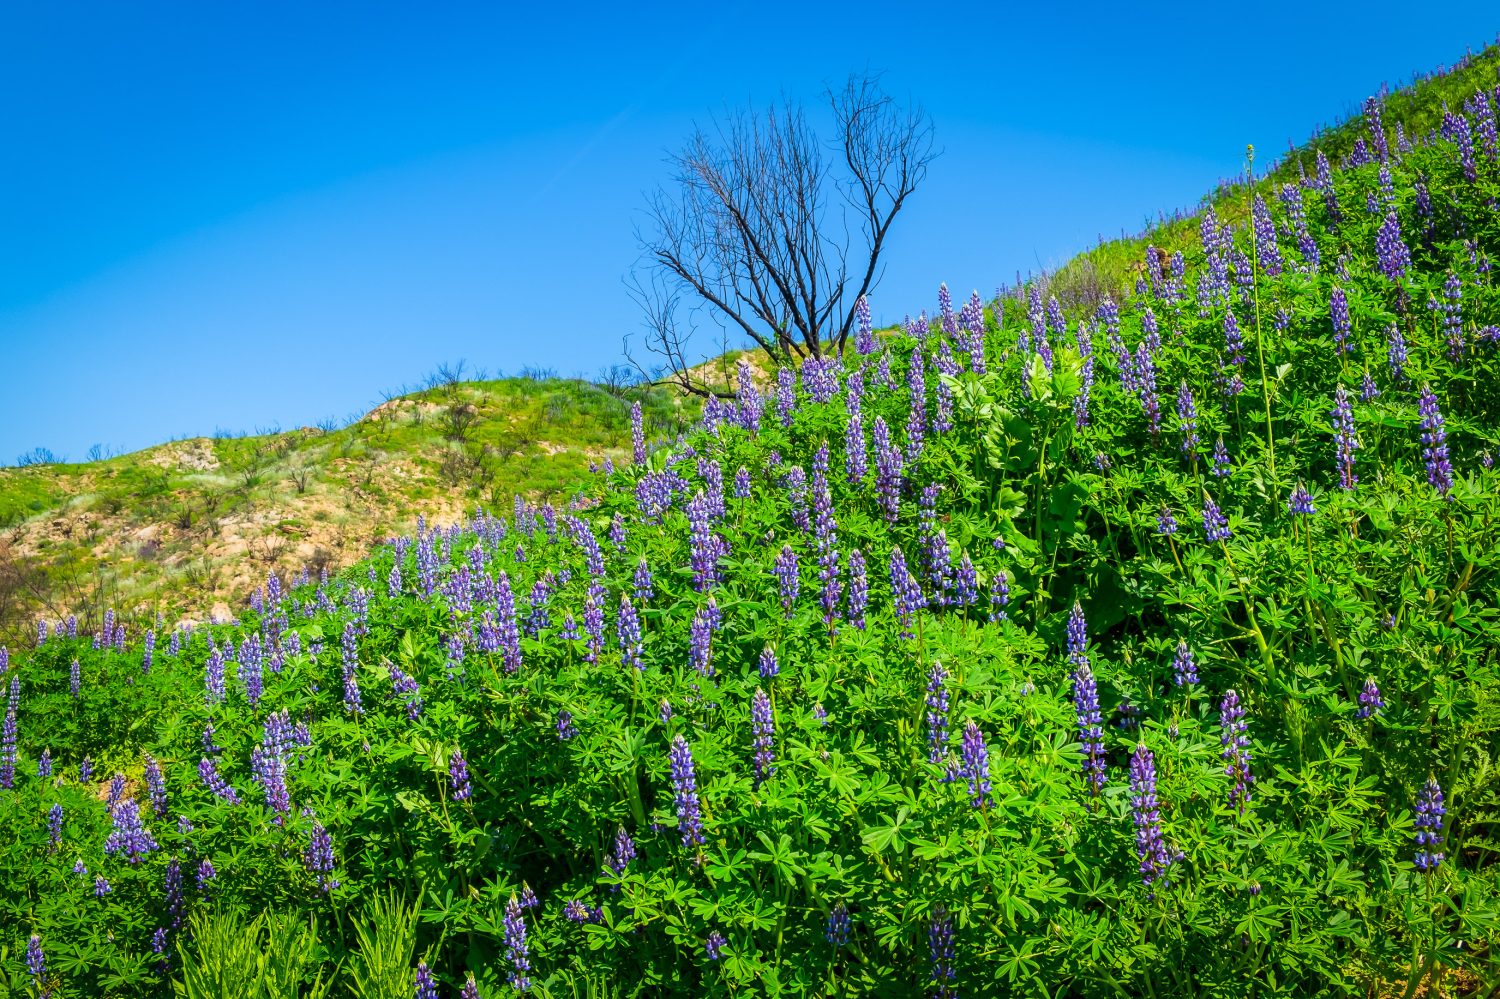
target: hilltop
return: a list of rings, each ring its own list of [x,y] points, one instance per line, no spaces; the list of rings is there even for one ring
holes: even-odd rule
[[[417,391],[395,395],[349,426],[306,427],[279,433],[180,440],[97,462],[0,468],[0,641],[18,645],[31,636],[36,618],[61,619],[73,613],[93,628],[107,607],[144,622],[229,620],[270,571],[289,579],[303,571],[337,570],[366,555],[375,543],[406,531],[419,515],[433,522],[456,522],[477,507],[508,508],[514,495],[544,502],[566,491],[597,465],[628,453],[630,404],[640,401],[654,430],[673,435],[686,426],[697,406],[666,391],[547,376],[481,381],[444,380]]]

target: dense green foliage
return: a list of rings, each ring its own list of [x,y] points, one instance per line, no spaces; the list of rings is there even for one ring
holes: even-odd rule
[[[138,996],[230,986],[265,995],[420,995],[419,967],[455,995],[472,973],[483,996],[510,994],[520,926],[537,995],[920,994],[1243,996],[1470,993],[1500,981],[1500,825],[1496,453],[1500,438],[1500,304],[1489,263],[1500,250],[1500,164],[1478,145],[1472,181],[1453,141],[1441,138],[1333,172],[1331,186],[1267,199],[1280,247],[1273,259],[1263,231],[1205,226],[1179,286],[1151,273],[1117,309],[1050,319],[1041,288],[891,335],[835,372],[804,370],[796,395],[764,410],[753,388],[685,438],[586,484],[563,510],[531,507],[395,542],[338,579],[274,593],[234,625],[197,630],[174,655],[161,635],[147,670],[142,649],[54,637],[10,663],[18,690],[16,788],[0,792],[0,975],[19,994]],[[117,770],[127,819],[136,803],[156,845],[130,864],[101,799]],[[1380,228],[1393,207],[1412,260],[1403,275],[1383,273]],[[1104,750],[1093,758],[1076,709],[1097,677]],[[1251,784],[1237,782],[1232,690],[1244,708]],[[902,608],[905,577],[887,572],[899,551],[926,606]],[[1417,830],[1441,838],[1442,862],[1418,864]],[[236,647],[221,695],[209,642]],[[275,802],[266,754],[283,762],[290,805]],[[798,557],[795,596],[775,569],[783,547]],[[848,469],[879,423],[892,442]],[[854,550],[868,566],[868,608],[859,606]],[[327,829],[336,863],[320,871],[317,837]],[[307,734],[272,739],[278,711]],[[230,783],[238,804],[209,790],[212,769]],[[1104,764],[1101,794],[1084,780],[1091,758]],[[1173,662],[1183,646],[1195,657],[1196,683]],[[1298,486],[1310,489],[1311,514],[1288,507]],[[626,623],[640,613],[640,669]],[[62,807],[61,840],[49,842],[52,806]],[[841,586],[824,601],[829,553]],[[48,970],[27,973],[33,939]]]

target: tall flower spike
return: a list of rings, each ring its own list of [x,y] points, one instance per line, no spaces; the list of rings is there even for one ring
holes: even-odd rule
[[[1421,417],[1423,452],[1429,482],[1439,495],[1450,500],[1453,483],[1452,468],[1449,460],[1444,419],[1435,396],[1430,387],[1424,384],[1419,403],[1419,413]]]
[[[1225,763],[1225,774],[1232,782],[1228,800],[1229,806],[1243,814],[1250,802],[1250,790],[1254,779],[1250,771],[1250,751],[1243,706],[1236,691],[1229,689],[1224,695],[1220,705],[1221,757]]]
[[[939,764],[947,754],[949,699],[945,681],[948,676],[941,663],[934,663],[929,674],[929,680],[926,690],[926,710],[929,754],[929,762]]]
[[[963,772],[968,782],[972,808],[981,808],[990,804],[990,789],[988,752],[982,733],[974,720],[970,719],[966,724],[962,741],[962,758]]]
[[[757,789],[774,774],[775,767],[774,732],[774,720],[773,709],[769,698],[761,688],[757,688],[753,698],[751,711],[754,752],[755,785]]]
[[[1160,808],[1157,797],[1157,778],[1153,753],[1142,743],[1137,745],[1130,762],[1130,784],[1132,815],[1136,830],[1136,850],[1143,884],[1149,889],[1163,875],[1170,863],[1161,829]]]
[[[1445,812],[1443,791],[1434,779],[1430,778],[1418,795],[1415,806],[1416,817],[1414,823],[1417,830],[1415,837],[1416,850],[1415,863],[1417,870],[1424,872],[1435,870],[1446,857],[1439,849],[1443,842],[1442,826]]]
[[[1198,683],[1197,667],[1191,651],[1185,641],[1179,640],[1173,663],[1174,682],[1176,686],[1194,685]]]
[[[528,974],[530,970],[528,941],[522,906],[513,892],[506,905],[503,922],[503,931],[506,948],[506,956],[511,965],[510,984],[518,991],[527,991],[531,983]]]
[[[931,999],[958,999],[958,992],[951,983],[956,979],[954,935],[953,920],[945,906],[938,905],[933,910],[929,925],[929,942],[932,966],[931,978],[934,988]]]
[[[1373,677],[1367,677],[1358,696],[1359,707],[1355,716],[1357,720],[1365,720],[1380,713],[1384,706],[1380,690]]]
[[[1076,669],[1073,679],[1073,695],[1077,726],[1084,755],[1083,773],[1091,795],[1098,795],[1106,782],[1102,721],[1098,699],[1097,684],[1086,662]]]
[[[678,827],[684,847],[704,844],[700,804],[696,786],[695,766],[690,746],[679,733],[674,738],[669,755],[676,813],[678,817]]]
[[[1069,663],[1075,667],[1088,666],[1089,660],[1085,652],[1088,639],[1086,622],[1080,603],[1076,600],[1067,621],[1067,647]]]

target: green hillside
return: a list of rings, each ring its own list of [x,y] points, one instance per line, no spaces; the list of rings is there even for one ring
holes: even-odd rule
[[[7,701],[0,749],[0,981],[14,995],[145,997],[715,996],[1485,997],[1500,984],[1500,509],[1500,300],[1491,263],[1500,253],[1500,94],[1425,80],[1411,100],[1453,96],[1441,130],[1396,142],[1397,96],[1362,126],[1371,140],[1301,186],[1228,190],[1174,236],[1115,245],[1126,280],[1063,300],[1064,275],[1016,289],[1002,302],[940,300],[932,323],[858,337],[855,352],[741,384],[678,437],[671,397],[606,400],[613,468],[532,500],[486,484],[488,511],[415,522],[347,569],[300,583],[269,574],[234,621],[183,629],[113,616],[12,649],[0,671]],[[592,388],[518,385],[545,416],[549,391],[592,400]],[[392,414],[387,438],[442,434]]]
[[[93,628],[110,607],[141,625],[232,616],[269,571],[285,576],[345,566],[367,554],[373,544],[409,528],[414,516],[452,522],[478,506],[505,507],[516,493],[541,501],[558,495],[585,476],[590,465],[618,459],[628,445],[630,404],[642,400],[653,428],[671,434],[686,426],[694,406],[665,392],[622,387],[611,389],[577,380],[516,378],[478,382],[451,381],[392,398],[348,427],[305,428],[283,433],[183,440],[103,461],[0,469],[0,641],[21,645],[33,635],[37,617],[58,620],[74,614]]]

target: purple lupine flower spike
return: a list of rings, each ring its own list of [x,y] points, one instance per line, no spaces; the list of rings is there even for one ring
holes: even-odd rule
[[[1149,889],[1165,872],[1171,862],[1162,835],[1159,803],[1157,797],[1157,779],[1154,756],[1144,743],[1139,743],[1132,755],[1130,763],[1130,783],[1132,815],[1136,830],[1136,848],[1143,884]]]
[[[415,976],[414,999],[438,999],[438,993],[436,984],[426,962],[422,959],[418,965]]]
[[[527,991],[531,983],[527,973],[531,970],[527,934],[522,905],[513,892],[506,905],[503,923],[503,930],[506,947],[506,956],[511,965],[512,971],[509,979],[511,986],[520,991]]]
[[[1191,651],[1185,641],[1179,640],[1173,663],[1174,682],[1176,686],[1194,685],[1198,683],[1197,667]]]
[[[970,719],[966,724],[962,740],[962,759],[963,773],[968,781],[972,808],[981,808],[990,804],[990,789],[988,752],[982,733],[974,720]]]
[[[1359,707],[1354,717],[1359,720],[1365,720],[1380,713],[1384,706],[1380,690],[1373,677],[1367,677],[1358,696]]]
[[[700,805],[696,784],[695,768],[690,746],[679,733],[674,738],[669,756],[678,826],[684,847],[704,844]]]
[[[1097,684],[1086,661],[1076,669],[1073,679],[1073,695],[1077,725],[1084,755],[1083,773],[1091,795],[1097,795],[1102,789],[1106,781],[1102,722],[1098,699]]]
[[[1441,788],[1434,779],[1429,779],[1419,794],[1415,805],[1416,817],[1414,823],[1417,830],[1415,837],[1416,850],[1415,865],[1418,871],[1429,872],[1436,869],[1446,857],[1439,849],[1443,843],[1444,796]]]
[[[1290,513],[1297,516],[1311,516],[1317,512],[1311,495],[1304,485],[1299,481],[1293,489],[1288,499],[1287,507]]]
[[[847,905],[842,901],[838,901],[830,911],[824,938],[837,949],[848,943],[851,924],[850,915]]]
[[[1421,417],[1423,452],[1429,482],[1439,495],[1450,500],[1453,483],[1452,467],[1449,460],[1444,419],[1435,396],[1428,385],[1424,385],[1419,403],[1419,413]]]
[[[934,664],[929,674],[926,698],[926,714],[928,734],[929,762],[939,764],[947,754],[949,698],[945,683],[947,674],[940,662]]]
[[[958,999],[958,992],[952,983],[956,978],[954,934],[953,919],[944,905],[937,905],[933,909],[928,932],[932,967],[931,980],[934,986],[931,999]]]
[[[1232,535],[1228,522],[1217,505],[1211,497],[1205,496],[1202,514],[1202,520],[1206,538],[1211,542],[1220,542],[1227,541]]]
[[[774,720],[773,709],[769,698],[760,687],[753,696],[751,713],[754,748],[754,784],[757,789],[774,774],[775,766],[774,733]]]
[[[1231,689],[1225,693],[1220,706],[1221,756],[1225,763],[1225,774],[1232,782],[1228,800],[1228,806],[1243,814],[1250,801],[1250,789],[1254,781],[1250,771],[1250,753],[1244,709],[1235,690]]]
[[[467,801],[471,797],[472,789],[467,762],[460,749],[456,747],[449,759],[449,776],[452,789],[452,796],[455,801]]]

